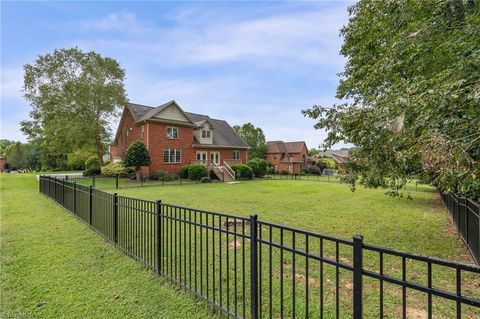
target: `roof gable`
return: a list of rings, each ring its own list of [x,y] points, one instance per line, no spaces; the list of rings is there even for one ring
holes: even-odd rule
[[[169,122],[171,121],[179,123],[183,123],[192,125],[193,123],[191,119],[187,115],[176,102],[177,101],[171,100],[173,101],[168,102],[150,110],[139,119],[139,121],[143,121],[151,119],[152,120],[166,121]]]

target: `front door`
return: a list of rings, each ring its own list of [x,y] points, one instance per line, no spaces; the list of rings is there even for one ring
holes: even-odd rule
[[[206,164],[207,160],[207,152],[205,151],[197,151],[196,153],[196,157],[197,161],[202,162],[200,163]]]
[[[212,158],[210,158],[212,162],[218,165],[220,164],[220,152],[210,152],[210,157]]]

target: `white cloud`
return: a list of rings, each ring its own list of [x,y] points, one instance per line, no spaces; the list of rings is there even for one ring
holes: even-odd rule
[[[93,29],[103,31],[108,31],[115,30],[131,32],[148,31],[148,27],[138,21],[135,14],[130,12],[124,11],[120,11],[122,12],[112,13],[102,18],[95,20],[85,20],[81,22],[82,28],[87,29]]]

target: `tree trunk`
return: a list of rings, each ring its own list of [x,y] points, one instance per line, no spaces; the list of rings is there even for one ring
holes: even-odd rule
[[[100,166],[103,166],[103,155],[104,151],[103,144],[101,140],[101,137],[98,131],[97,132],[95,137],[95,141],[96,147],[97,155],[99,159]]]

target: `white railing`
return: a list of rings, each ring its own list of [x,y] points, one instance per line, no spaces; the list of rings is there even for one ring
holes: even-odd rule
[[[231,176],[234,181],[235,179],[235,172],[233,170],[225,160],[224,163],[223,161],[224,165],[225,171],[227,171],[227,173]]]
[[[213,163],[213,171],[217,176],[217,177],[223,181],[224,181],[224,172],[215,162],[211,162]]]

